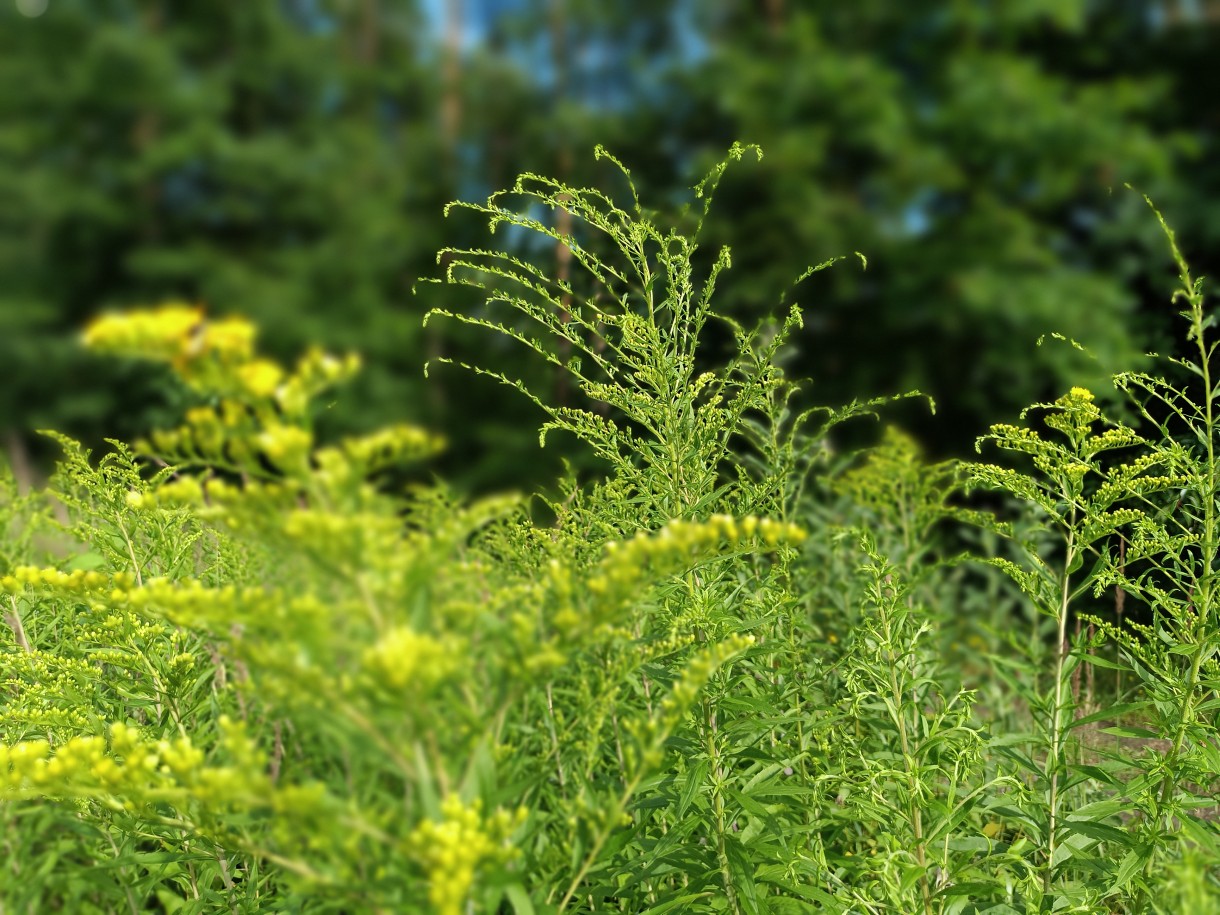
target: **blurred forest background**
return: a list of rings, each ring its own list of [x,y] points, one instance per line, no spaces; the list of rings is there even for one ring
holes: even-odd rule
[[[407,419],[446,434],[451,448],[437,471],[470,490],[529,485],[552,478],[567,441],[537,448],[538,413],[514,391],[454,369],[421,374],[425,359],[448,354],[547,384],[541,369],[496,336],[420,324],[428,306],[468,307],[442,286],[411,292],[418,276],[435,276],[440,246],[489,246],[484,223],[440,214],[448,199],[481,199],[525,170],[622,192],[613,170],[591,156],[600,142],[631,167],[645,204],[681,206],[691,186],[734,140],[760,144],[766,156],[727,173],[704,242],[732,245],[734,268],[722,279],[721,307],[749,325],[778,309],[780,297],[807,265],[859,250],[869,257],[866,271],[853,259],[803,282],[789,296],[806,308],[806,325],[788,371],[815,379],[809,397],[820,404],[917,388],[936,396],[938,415],[912,407],[897,416],[938,455],[968,452],[976,435],[1029,402],[1138,364],[1143,351],[1174,333],[1167,259],[1152,216],[1126,182],[1156,198],[1201,274],[1213,273],[1220,254],[1220,3],[1215,0],[108,0],[0,0],[0,432],[11,461],[35,469],[52,453],[29,430],[54,426],[96,444],[104,434],[132,438],[175,403],[162,380],[145,369],[95,361],[76,345],[80,327],[97,312],[179,298],[255,317],[274,353],[288,357],[310,343],[364,354],[367,370],[321,419],[331,433]],[[1035,340],[1052,331],[1080,340],[1097,358]],[[527,253],[562,270],[563,252],[535,244]]]

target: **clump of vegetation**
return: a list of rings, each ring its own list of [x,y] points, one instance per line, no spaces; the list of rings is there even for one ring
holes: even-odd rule
[[[697,234],[666,227],[638,203],[626,168],[599,150],[622,173],[631,204],[532,174],[472,209],[498,228],[537,233],[569,252],[577,269],[561,277],[498,247],[442,251],[441,289],[479,299],[431,311],[521,342],[568,379],[550,398],[490,365],[467,367],[516,387],[546,412],[548,429],[575,434],[605,466],[596,481],[564,480],[537,505],[512,494],[469,503],[412,470],[444,443],[408,425],[326,443],[314,431],[321,397],[359,370],[358,359],[310,351],[290,367],[259,354],[254,326],[178,304],[98,320],[85,335],[95,350],[169,364],[194,399],[181,424],[94,459],[69,439],[48,492],[19,497],[11,481],[3,489],[0,793],[9,863],[0,872],[4,911],[292,911],[465,913],[1148,912],[1215,906],[1219,859],[1211,798],[1216,771],[1218,480],[1211,341],[1201,288],[1177,253],[1193,357],[1169,360],[1165,375],[1118,375],[1144,426],[1109,421],[1084,388],[1030,409],[1041,424],[995,426],[985,439],[1011,462],[930,466],[897,429],[861,455],[837,455],[827,437],[837,424],[882,408],[888,397],[796,413],[780,353],[801,309],[748,329],[717,313],[714,289],[730,253],[701,257]],[[965,507],[968,488],[1004,493],[993,515]],[[706,206],[727,163],[751,151],[740,146],[695,189]],[[726,359],[714,350],[718,323],[734,343]],[[1106,593],[1122,594],[1124,615],[1105,615]]]

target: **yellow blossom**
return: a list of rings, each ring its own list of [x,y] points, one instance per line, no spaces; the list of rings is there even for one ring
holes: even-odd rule
[[[427,635],[418,633],[408,627],[400,627],[393,630],[364,652],[363,660],[366,668],[377,681],[394,689],[407,689],[422,692],[435,685],[449,675],[456,668],[457,646],[450,641],[442,641]]]
[[[481,804],[477,800],[467,806],[457,795],[449,794],[441,804],[442,820],[424,820],[407,839],[408,848],[428,873],[429,897],[437,915],[461,915],[463,905],[471,890],[478,868],[488,862],[509,860],[515,851],[508,843],[509,836],[524,822],[527,812],[521,808],[513,814],[501,809],[485,819],[481,814]]]
[[[257,359],[240,366],[237,370],[237,376],[245,390],[256,397],[269,397],[273,395],[283,378],[283,370],[275,363],[266,359]]]
[[[203,331],[203,350],[217,355],[226,360],[237,361],[250,357],[257,332],[256,327],[247,319],[236,317],[229,317],[209,323]]]
[[[137,353],[168,359],[185,355],[203,323],[203,308],[176,302],[170,302],[156,309],[122,314],[104,315],[94,320],[85,330],[84,341],[87,346],[105,351]]]

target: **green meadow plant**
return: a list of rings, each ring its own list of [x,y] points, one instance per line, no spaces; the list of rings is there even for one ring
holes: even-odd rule
[[[572,276],[562,276],[508,251],[496,249],[443,249],[438,256],[445,274],[434,282],[474,289],[486,307],[476,312],[433,307],[424,319],[447,318],[508,336],[569,377],[589,404],[575,407],[536,393],[524,382],[485,366],[464,364],[465,368],[517,388],[547,415],[539,440],[556,429],[575,435],[612,468],[603,514],[621,505],[616,527],[629,530],[674,517],[703,517],[712,512],[784,514],[799,490],[802,468],[829,428],[886,401],[889,397],[793,414],[788,405],[798,386],[785,377],[776,359],[793,330],[802,323],[800,308],[791,305],[781,322],[764,321],[749,329],[715,310],[716,280],[732,265],[728,247],[717,250],[704,271],[698,270],[699,238],[715,190],[729,164],[749,154],[762,156],[757,147],[734,144],[728,155],[693,190],[702,205],[688,233],[666,225],[642,207],[628,169],[600,146],[594,156],[611,164],[624,181],[631,203],[625,208],[599,189],[574,187],[533,173],[520,176],[512,188],[492,194],[485,203],[454,203],[447,210],[470,210],[488,219],[488,230],[535,234],[567,250],[578,268]],[[721,364],[705,355],[711,324],[730,332],[734,346]],[[543,218],[562,209],[571,215],[572,228],[563,231]],[[796,283],[835,263],[832,259],[805,270]]]
[[[1008,681],[1029,707],[1033,733],[1002,746],[1028,790],[1004,811],[1027,844],[1024,891],[1031,907],[1120,906],[1119,911],[1162,911],[1161,889],[1171,874],[1190,872],[1193,889],[1216,905],[1217,840],[1212,796],[1219,767],[1215,706],[1217,630],[1214,611],[1217,574],[1217,417],[1210,316],[1204,309],[1202,283],[1193,277],[1159,212],[1179,273],[1188,355],[1168,358],[1164,375],[1129,372],[1114,377],[1148,430],[1143,434],[1105,417],[1089,391],[1076,388],[1052,404],[1037,405],[1049,434],[1032,427],[995,426],[986,440],[1032,459],[1033,473],[989,464],[970,468],[974,483],[1004,490],[1035,509],[1042,521],[1021,541],[1025,563],[993,560],[1013,577],[1038,612],[1053,623],[1049,659],[1035,648],[1024,655],[1029,663]],[[1099,709],[1084,707],[1078,688],[1080,664],[1126,673],[1127,694]],[[1100,617],[1090,602],[1111,589],[1137,604],[1124,619]],[[1083,619],[1098,635],[1093,638],[1072,638],[1072,619]],[[1113,745],[1099,744],[1099,734],[1115,739]],[[1213,864],[1200,871],[1200,853]]]
[[[867,560],[860,570],[866,582],[860,625],[846,651],[843,663],[847,706],[844,711],[838,768],[824,777],[842,799],[845,816],[862,823],[887,825],[868,837],[869,848],[838,895],[867,911],[935,912],[952,899],[979,895],[971,879],[980,861],[980,844],[959,841],[959,827],[996,785],[988,783],[983,768],[983,735],[972,719],[973,694],[942,684],[943,672],[936,652],[928,647],[933,628],[925,610],[914,602],[912,591],[900,572],[865,534],[860,547]]]
[[[1140,775],[1126,784],[1124,793],[1139,812],[1137,843],[1124,858],[1122,877],[1137,885],[1144,900],[1156,897],[1147,879],[1168,850],[1186,849],[1178,868],[1198,874],[1199,851],[1212,862],[1220,851],[1210,797],[1220,765],[1217,743],[1217,651],[1220,647],[1217,589],[1220,579],[1220,460],[1215,443],[1220,430],[1215,354],[1218,343],[1210,332],[1216,318],[1204,309],[1203,281],[1192,276],[1170,229],[1156,213],[1168,239],[1181,284],[1174,297],[1187,324],[1187,355],[1171,358],[1172,380],[1143,373],[1123,373],[1115,379],[1154,434],[1145,460],[1163,468],[1164,489],[1144,482],[1135,484],[1132,500],[1143,514],[1129,528],[1127,551],[1120,557],[1110,555],[1098,582],[1120,588],[1149,608],[1149,616],[1126,627],[1104,626],[1120,645],[1123,658],[1141,688],[1128,712],[1139,720],[1126,736],[1157,741],[1138,759]],[[1213,907],[1218,900],[1213,868],[1209,892]]]
[[[776,364],[776,354],[800,317],[793,309],[782,324],[746,330],[716,314],[712,298],[717,277],[731,262],[723,249],[702,278],[693,269],[700,217],[691,236],[663,226],[640,206],[626,168],[598,149],[625,177],[633,204],[627,211],[598,190],[574,188],[531,174],[483,205],[459,204],[488,217],[493,233],[499,225],[529,231],[564,246],[579,267],[576,277],[562,278],[512,254],[493,250],[448,250],[440,253],[448,285],[474,288],[489,310],[472,313],[445,308],[428,313],[486,328],[516,340],[572,378],[589,407],[552,403],[515,380],[482,366],[465,366],[520,389],[550,417],[541,434],[560,429],[579,436],[611,469],[605,482],[550,503],[558,522],[553,535],[579,556],[596,544],[685,519],[712,521],[764,512],[783,519],[792,474],[776,471],[775,460],[808,461],[791,433],[808,419],[786,411],[792,388]],[[721,898],[732,912],[755,911],[761,894],[757,860],[772,852],[776,868],[786,868],[792,822],[782,822],[790,810],[766,808],[739,789],[742,778],[787,798],[778,782],[789,761],[780,750],[760,758],[759,740],[775,748],[778,723],[740,728],[745,707],[771,712],[766,686],[792,692],[769,671],[797,652],[788,619],[782,641],[776,626],[793,602],[783,576],[796,551],[785,550],[777,565],[722,563],[691,571],[662,591],[656,607],[636,616],[631,635],[647,644],[676,638],[696,645],[748,637],[758,645],[731,673],[712,681],[690,726],[672,739],[692,755],[649,784],[633,836],[621,832],[622,864],[635,869],[629,881],[603,879],[587,902],[609,897],[636,911],[701,910]],[[597,712],[592,720],[620,728],[615,718],[638,703],[650,709],[655,681],[675,675],[661,656],[634,670],[617,657],[587,671],[578,687]],[[571,792],[571,773],[589,769],[604,750],[579,742],[584,765],[569,764],[557,724],[551,731],[561,796]],[[730,330],[737,352],[720,366],[703,354],[707,324],[715,320]],[[583,237],[562,233],[533,214],[563,207],[575,218]],[[706,207],[725,167],[723,163],[695,188]],[[549,705],[565,686],[558,682],[545,687]],[[749,150],[734,146],[730,160]]]
[[[18,623],[40,609],[81,622],[88,632],[56,631],[64,655],[83,654],[76,682],[92,681],[100,696],[90,700],[46,677],[26,694],[77,715],[56,728],[42,719],[6,733],[4,794],[14,802],[59,798],[85,823],[122,811],[108,829],[156,843],[166,865],[157,888],[179,909],[259,907],[275,900],[335,909],[466,911],[471,908],[561,912],[635,899],[662,910],[708,903],[755,879],[732,817],[728,764],[706,767],[684,781],[687,804],[709,792],[714,856],[679,879],[671,856],[689,853],[693,834],[682,831],[640,886],[624,885],[640,853],[681,825],[652,803],[679,733],[689,733],[700,692],[734,657],[759,650],[768,630],[737,616],[736,606],[783,598],[773,566],[750,555],[793,553],[804,533],[785,521],[709,511],[723,504],[706,474],[670,479],[670,469],[696,470],[703,455],[725,462],[731,423],[763,405],[778,382],[768,351],[735,364],[730,407],[697,413],[693,394],[672,386],[658,392],[687,398],[681,415],[668,409],[644,455],[669,462],[646,479],[624,460],[605,489],[634,494],[612,510],[601,497],[600,537],[581,551],[533,526],[514,497],[458,506],[441,488],[394,490],[395,468],[429,455],[440,444],[421,431],[402,426],[324,446],[314,440],[314,399],[356,370],[356,362],[310,351],[290,370],[258,355],[252,327],[239,319],[207,320],[198,309],[173,304],[157,310],[103,318],[88,330],[87,341],[100,350],[168,363],[198,398],[181,425],[136,444],[144,467],[122,445],[96,465],[69,441],[59,490],[89,570],[25,565],[0,580]],[[702,702],[694,732],[714,755],[725,739],[718,709]],[[90,651],[98,625],[134,645],[128,658]],[[198,846],[216,861],[201,888],[193,857]],[[139,884],[127,888],[137,910],[148,896]],[[31,654],[16,637],[9,655]],[[684,338],[685,318],[665,333]]]
[[[98,348],[169,358],[206,399],[179,428],[152,435],[148,445],[166,467],[143,479],[123,448],[94,467],[74,448],[64,464],[65,496],[94,552],[90,571],[21,566],[0,581],[17,619],[34,620],[37,607],[79,620],[80,632],[58,630],[64,649],[47,659],[16,644],[9,656],[32,668],[26,694],[37,707],[64,708],[58,718],[26,716],[3,753],[7,798],[57,798],[77,804],[82,818],[122,810],[127,829],[151,830],[165,847],[203,845],[228,873],[226,905],[249,907],[255,874],[272,870],[270,898],[318,899],[318,905],[390,911],[428,901],[435,912],[457,914],[476,899],[492,910],[503,898],[528,911],[537,873],[549,876],[537,901],[561,912],[579,900],[614,834],[632,822],[631,805],[642,783],[663,763],[666,743],[714,672],[753,643],[752,636],[634,638],[631,623],[650,586],[727,554],[775,549],[802,536],[792,525],[750,517],[674,523],[607,545],[588,567],[553,558],[529,577],[492,550],[488,529],[522,524],[515,499],[495,499],[464,508],[434,489],[398,497],[377,482],[378,474],[431,452],[438,443],[418,430],[400,427],[322,447],[313,443],[307,402],[355,365],[311,352],[291,372],[257,358],[247,329],[197,327],[185,309],[173,307],[106,320],[89,331]],[[562,755],[548,761],[552,746],[521,759],[515,744],[531,742],[541,697],[528,689],[540,680],[549,683],[546,714],[564,736]],[[609,701],[643,662],[669,659],[638,711]],[[206,908],[197,886],[176,871],[178,905]],[[43,675],[37,664],[66,666],[72,651],[81,652],[70,681]],[[538,797],[555,773],[567,789],[544,802]],[[569,748],[584,750],[583,767],[564,758]],[[129,649],[100,651],[108,636]]]
[[[728,249],[719,250],[702,276],[694,268],[699,230],[726,163],[756,149],[738,146],[694,191],[704,203],[690,236],[666,227],[641,207],[626,167],[599,149],[625,180],[632,204],[626,210],[602,192],[528,174],[481,205],[459,204],[488,218],[491,232],[504,227],[532,232],[569,250],[580,270],[564,278],[509,253],[487,249],[442,251],[443,283],[475,289],[486,308],[474,313],[439,307],[429,313],[507,335],[571,377],[590,406],[555,405],[524,383],[482,366],[463,366],[519,389],[550,416],[544,430],[563,429],[584,441],[610,466],[610,478],[587,494],[575,493],[555,509],[559,532],[580,544],[678,518],[760,511],[784,519],[810,512],[809,494],[823,488],[827,465],[826,432],[838,423],[869,412],[890,397],[797,413],[790,406],[797,388],[778,368],[780,349],[802,316],[794,306],[781,323],[746,329],[716,313],[713,297],[717,278],[731,264]],[[782,551],[773,567],[720,566],[686,578],[684,592],[670,596],[661,622],[699,641],[749,630],[759,647],[708,687],[695,733],[679,742],[692,757],[674,771],[655,803],[660,836],[642,834],[644,873],[681,866],[684,890],[704,885],[722,897],[731,913],[758,911],[771,896],[838,905],[824,886],[825,850],[809,831],[820,814],[818,779],[837,719],[809,695],[827,678],[822,651],[826,632],[811,624],[809,602],[816,580],[824,593],[843,591],[860,557],[842,561],[842,549],[815,531],[815,558]],[[916,540],[930,525],[939,482],[923,486],[907,538],[912,572],[919,562]],[[731,330],[735,351],[719,365],[704,354],[707,328],[715,322]],[[710,860],[679,846],[700,818],[707,822],[700,840],[713,854]],[[538,217],[563,208],[574,217],[571,233],[563,233]],[[652,890],[647,911],[665,911],[667,897]],[[833,625],[845,634],[851,625],[842,617]],[[693,909],[698,895],[688,892],[683,905]],[[844,577],[827,574],[822,558]]]
[[[800,309],[748,329],[717,314],[714,289],[731,256],[700,252],[698,235],[724,168],[753,149],[739,146],[694,191],[702,209],[669,222],[641,206],[626,168],[603,151],[631,202],[531,174],[471,209],[503,232],[501,248],[443,250],[439,291],[455,298],[428,313],[523,343],[560,381],[550,391],[482,364],[465,368],[519,389],[547,414],[542,430],[573,433],[602,464],[601,476],[566,479],[535,502],[516,493],[464,500],[419,470],[445,443],[410,425],[322,442],[314,421],[331,390],[358,372],[358,360],[309,349],[291,366],[261,356],[252,324],[179,304],[98,319],[85,334],[96,351],[169,365],[190,399],[180,423],[97,457],[59,435],[64,457],[46,492],[24,494],[0,477],[0,769],[0,912],[402,912],[438,915],[937,913],[1208,911],[1217,901],[1216,787],[1220,526],[1211,317],[1176,247],[1191,355],[1171,360],[1165,375],[1119,374],[1141,428],[1110,420],[1082,387],[982,437],[1003,456],[991,464],[930,463],[894,428],[864,453],[836,454],[828,433],[891,398],[802,411],[781,364]],[[991,515],[969,506],[966,488],[992,490]],[[1106,615],[1105,600],[1117,592],[1125,613]]]
[[[1142,440],[1126,427],[1095,428],[1102,416],[1091,392],[1077,388],[1055,402],[1030,408],[1042,412],[1048,435],[1029,427],[996,425],[986,439],[1006,450],[1031,456],[1036,476],[1008,467],[981,464],[970,468],[974,483],[1006,490],[1040,510],[1040,524],[1025,528],[1020,543],[1026,561],[1021,564],[1003,558],[991,561],[1012,576],[1037,612],[1052,623],[1050,656],[1046,659],[1039,641],[1014,640],[1014,647],[1026,652],[1027,667],[1009,679],[1013,691],[1029,707],[1031,731],[1026,741],[1002,743],[996,748],[1013,762],[1028,790],[1007,809],[1022,827],[1022,838],[1035,850],[1018,875],[1029,904],[1041,907],[1048,898],[1071,904],[1095,904],[1107,887],[1103,879],[1079,880],[1090,868],[1105,872],[1104,839],[1121,839],[1125,834],[1112,822],[1122,806],[1116,799],[1091,808],[1081,804],[1087,781],[1070,756],[1071,730],[1078,725],[1072,679],[1084,653],[1069,643],[1071,615],[1080,597],[1091,592],[1102,565],[1096,559],[1106,539],[1139,517],[1139,512],[1118,506],[1133,484],[1151,491],[1170,485],[1149,472],[1155,464],[1142,460],[1105,467],[1102,462],[1107,453],[1139,444]],[[1047,553],[1046,544],[1053,539],[1063,552]],[[1039,670],[1045,660],[1050,670]]]

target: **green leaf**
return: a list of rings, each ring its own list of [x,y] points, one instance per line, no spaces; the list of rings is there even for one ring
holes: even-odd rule
[[[1141,845],[1127,852],[1123,857],[1106,894],[1122,891],[1135,875],[1144,869],[1151,856],[1151,846]]]
[[[662,915],[676,911],[685,911],[685,907],[698,900],[707,898],[708,893],[687,893],[682,895],[672,898],[642,911],[641,915]]]
[[[1127,847],[1133,846],[1135,840],[1129,833],[1119,828],[1093,820],[1086,820],[1068,819],[1061,824],[1066,832],[1078,834],[1102,841],[1110,842]]]
[[[1158,732],[1149,729],[1132,726],[1113,726],[1100,729],[1100,732],[1114,736],[1136,738],[1157,738],[1161,736]]]
[[[1108,706],[1096,712],[1077,719],[1070,724],[1069,730],[1099,721],[1113,720],[1129,714],[1140,712],[1150,707],[1152,703],[1146,700],[1123,703]]]
[[[745,910],[753,915],[762,915],[757,888],[754,877],[754,866],[751,856],[736,836],[725,836],[725,848],[736,893]]]

